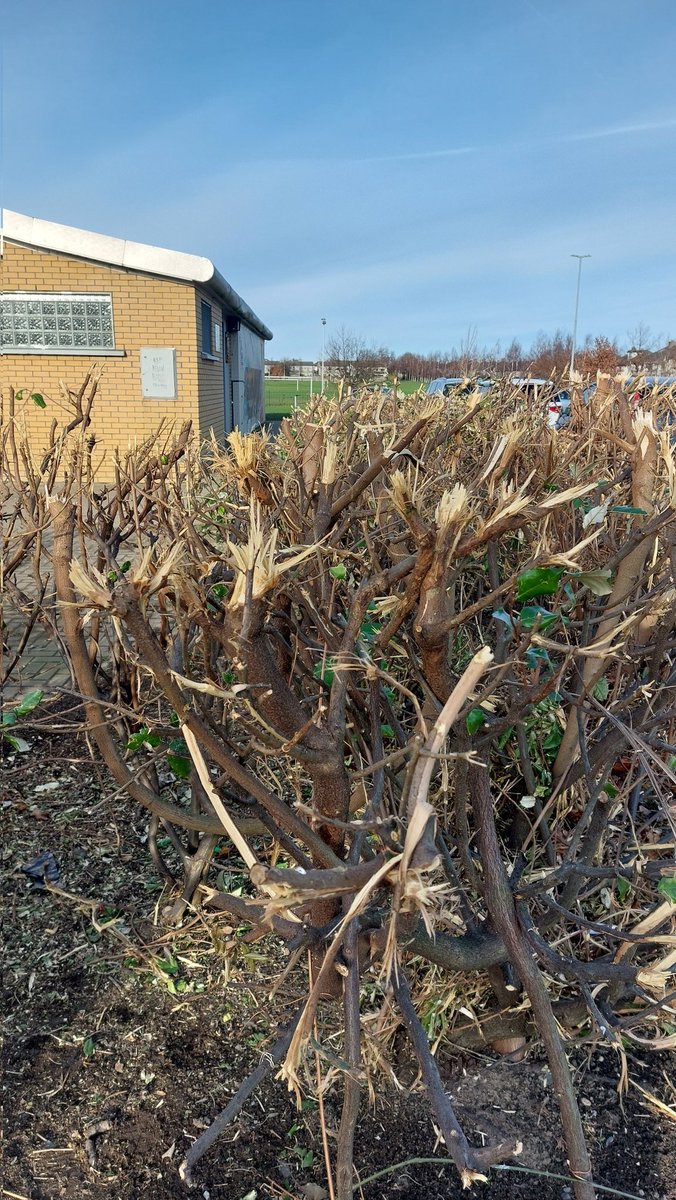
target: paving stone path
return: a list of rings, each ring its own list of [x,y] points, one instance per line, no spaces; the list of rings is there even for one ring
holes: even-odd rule
[[[26,692],[39,688],[50,698],[59,695],[59,688],[72,689],[71,676],[57,640],[46,624],[36,621],[20,660],[3,689],[2,702],[11,706]],[[5,646],[3,658],[5,665],[12,659],[21,642],[26,626],[26,615],[19,610],[8,588],[1,597],[1,612]],[[11,580],[31,604],[36,594],[36,583],[33,573],[32,563],[28,561],[20,565]],[[50,577],[42,606],[58,624],[57,608],[54,588]],[[43,543],[48,555],[49,547],[49,531],[44,531]],[[49,566],[45,558],[45,569]]]
[[[59,695],[59,688],[71,689],[71,676],[56,640],[41,624],[35,624],[20,661],[3,689],[3,702],[13,702],[27,692],[40,687],[49,698]],[[5,659],[12,657],[19,643],[25,626],[22,618],[5,603],[4,612],[6,643]]]

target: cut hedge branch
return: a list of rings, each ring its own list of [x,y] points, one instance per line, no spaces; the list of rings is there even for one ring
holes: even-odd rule
[[[432,1001],[440,1039],[494,1043],[515,1036],[544,1044],[551,1068],[577,1200],[593,1196],[591,1168],[559,1028],[592,1021],[584,1039],[625,1035],[668,1046],[674,950],[672,797],[676,748],[676,642],[672,609],[676,583],[676,462],[661,395],[646,388],[638,412],[618,382],[604,383],[588,407],[577,398],[570,428],[555,434],[508,379],[495,384],[489,397],[453,395],[421,407],[421,397],[344,391],[288,418],[278,438],[235,431],[224,445],[199,446],[189,428],[164,426],[137,448],[116,455],[105,480],[96,455],[97,379],[68,395],[37,456],[24,438],[13,392],[1,436],[3,602],[13,608],[0,658],[16,675],[38,621],[64,646],[82,705],[82,728],[122,795],[148,812],[150,856],[171,896],[161,918],[180,921],[189,905],[202,905],[201,922],[232,921],[246,941],[279,938],[289,954],[275,987],[289,976],[306,1000],[295,1027],[272,1051],[297,1096],[308,1086],[307,1054],[324,1057],[345,1081],[335,1165],[338,1200],[354,1194],[353,1150],[361,1087],[389,1065],[398,1022],[405,1027],[435,1115],[463,1179],[470,1184],[515,1147],[471,1148],[443,1093],[420,1012]],[[7,742],[32,717],[19,706],[3,711],[3,740]],[[224,1113],[208,1145],[262,1076],[263,1064]],[[186,1178],[206,1147],[204,1135],[186,1156]],[[381,1012],[360,1013],[362,996],[381,1003]],[[158,834],[163,828],[172,848],[165,862]],[[480,1014],[469,1033],[461,1009]],[[231,866],[242,885],[226,892]],[[447,1004],[451,975],[458,1004]]]

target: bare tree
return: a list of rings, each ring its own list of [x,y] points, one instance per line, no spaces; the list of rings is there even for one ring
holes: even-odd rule
[[[543,332],[539,333],[529,352],[531,363],[531,369],[534,374],[545,376],[559,375],[563,373],[570,359],[571,349],[571,336],[558,329],[554,335],[548,335]]]
[[[650,328],[646,323],[639,321],[633,328],[627,331],[627,346],[629,355],[633,351],[640,352],[652,352],[656,350],[660,339],[654,335]]]
[[[463,375],[468,376],[474,373],[477,367],[480,357],[478,343],[478,331],[476,325],[469,324],[466,332],[460,342],[460,351],[459,356]]]
[[[378,373],[378,369],[387,365],[387,360],[392,357],[387,350],[375,348],[368,345],[364,339],[345,326],[340,326],[328,341],[326,349],[326,363],[330,372],[335,378],[344,380],[350,387],[359,387],[372,382]]]
[[[517,339],[513,339],[505,351],[503,359],[503,366],[506,371],[514,373],[521,369],[524,357],[524,353],[521,344]]]

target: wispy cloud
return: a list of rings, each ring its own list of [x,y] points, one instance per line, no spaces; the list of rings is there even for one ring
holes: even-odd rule
[[[617,137],[627,137],[643,134],[676,129],[676,115],[664,118],[643,120],[559,134],[552,137],[538,137],[513,141],[502,140],[498,143],[487,142],[481,145],[473,145],[451,148],[364,158],[351,160],[359,163],[400,162],[419,160],[441,159],[476,153],[494,153],[498,151],[508,152],[536,149],[553,145],[591,141]]]
[[[337,165],[351,163],[357,165],[388,163],[398,163],[444,159],[481,153],[510,152],[517,150],[539,149],[545,146],[590,141],[676,129],[676,115],[661,119],[650,119],[556,135],[552,138],[546,137],[512,141],[501,140],[495,143],[488,141],[480,145],[474,145],[358,157],[351,156],[284,159],[284,163]]]
[[[564,135],[556,139],[561,142],[569,142],[586,141],[613,137],[630,136],[642,133],[649,133],[676,128],[676,115],[664,119],[650,120],[610,126]]]
[[[459,147],[425,151],[372,156],[362,158],[345,160],[360,164],[375,163],[389,163],[410,161],[448,158],[476,153],[481,148],[472,145]]]
[[[382,302],[383,295],[395,293],[403,305],[414,306],[425,292],[439,308],[446,307],[451,294],[467,295],[467,289],[491,282],[494,289],[512,297],[525,286],[545,294],[551,279],[565,280],[571,245],[591,245],[605,273],[625,263],[628,251],[626,212],[620,206],[585,218],[553,219],[535,229],[522,227],[508,237],[499,229],[479,242],[473,231],[469,241],[457,230],[454,238],[450,232],[446,248],[370,258],[369,262],[361,262],[352,254],[342,266],[319,266],[313,272],[279,274],[275,281],[249,285],[248,294],[259,311],[279,313],[331,306],[348,310],[357,301]],[[645,261],[659,255],[671,228],[672,210],[668,203],[655,202],[646,208],[640,241],[632,241],[631,254],[640,254]]]

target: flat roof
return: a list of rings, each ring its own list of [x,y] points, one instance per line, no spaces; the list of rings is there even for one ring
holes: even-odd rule
[[[266,340],[271,340],[273,336],[271,332],[220,274],[208,258],[109,236],[40,219],[4,209],[1,215],[0,235],[9,241],[30,247],[51,251],[107,265],[201,285],[216,293],[230,312],[236,315],[248,326]]]

